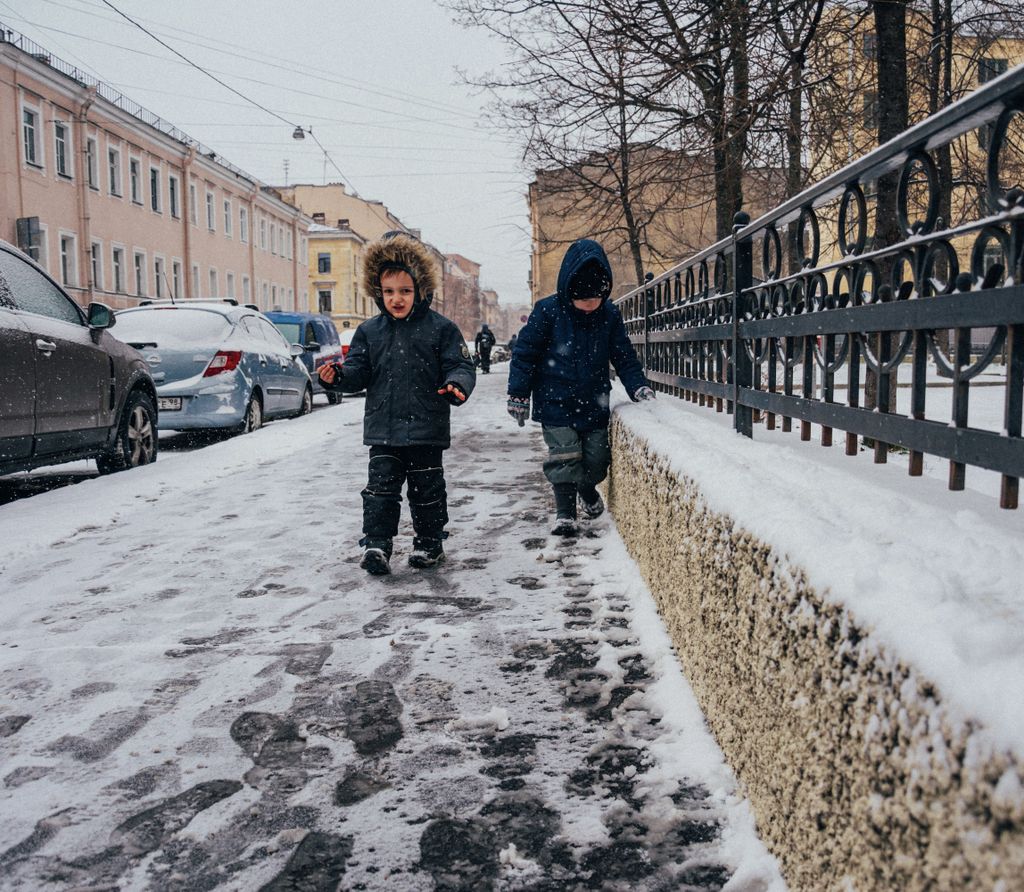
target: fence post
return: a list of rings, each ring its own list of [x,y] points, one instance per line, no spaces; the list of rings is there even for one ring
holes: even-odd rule
[[[644,344],[643,363],[645,374],[651,371],[650,364],[650,343],[649,339],[650,325],[650,316],[652,311],[653,297],[654,292],[652,287],[646,287],[644,291]],[[654,278],[653,273],[647,272],[644,280],[646,285]]]
[[[739,434],[752,438],[753,430],[752,409],[740,403],[740,391],[753,386],[753,364],[739,335],[739,325],[748,300],[747,291],[753,285],[752,240],[749,236],[743,239],[737,237],[739,230],[751,222],[748,213],[741,211],[734,216],[733,239],[733,295],[732,318],[732,341],[734,428]]]

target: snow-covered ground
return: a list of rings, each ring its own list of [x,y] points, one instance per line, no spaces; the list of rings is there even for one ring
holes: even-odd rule
[[[549,503],[540,468],[543,446],[537,426],[520,429],[505,415],[503,365],[454,416],[455,447],[446,454],[451,520],[447,562],[434,571],[415,571],[405,564],[412,532],[404,525],[391,577],[369,578],[356,566],[366,449],[361,444],[361,399],[140,469],[45,493],[0,507],[0,887],[15,889],[175,889],[334,888],[370,889],[491,888],[725,889],[731,892],[782,892],[783,883],[680,672],[653,603],[607,516],[574,541],[549,537]]]

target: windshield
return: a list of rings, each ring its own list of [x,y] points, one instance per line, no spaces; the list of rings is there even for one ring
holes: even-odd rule
[[[197,309],[173,307],[124,311],[117,315],[116,327],[110,332],[127,344],[146,342],[161,345],[171,342],[188,343],[207,343],[223,340],[231,331],[231,323],[220,313]]]
[[[289,344],[303,344],[301,336],[302,327],[300,323],[282,322],[273,322],[274,326],[281,332]]]

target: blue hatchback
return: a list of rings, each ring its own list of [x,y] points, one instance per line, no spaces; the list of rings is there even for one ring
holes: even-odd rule
[[[343,351],[337,330],[332,320],[327,315],[310,313],[273,311],[265,314],[290,344],[297,345],[303,348],[303,353],[300,357],[311,377],[315,392],[324,392],[316,371],[324,364],[343,361]],[[340,394],[327,393],[328,401],[332,404],[340,401]]]
[[[162,429],[180,430],[224,428],[247,432],[261,427],[265,419],[306,414],[312,410],[313,389],[311,379],[300,357],[303,350],[290,344],[262,313],[231,300],[207,300],[199,301],[157,301],[117,313],[117,337],[140,351],[151,369],[156,388]]]

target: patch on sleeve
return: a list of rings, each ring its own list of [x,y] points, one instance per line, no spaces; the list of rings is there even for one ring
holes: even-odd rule
[[[470,353],[467,346],[464,341],[461,346],[461,353],[464,359],[470,360]]]

